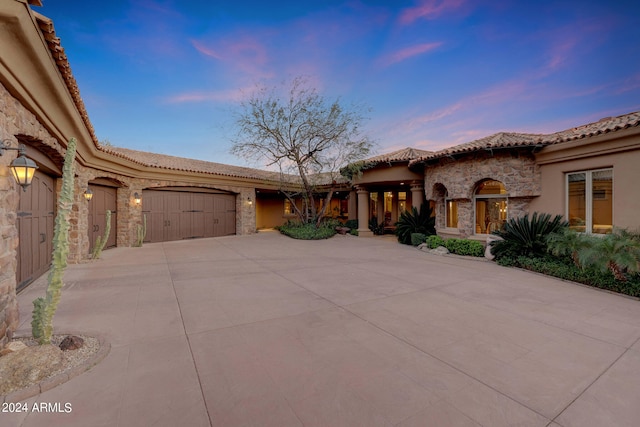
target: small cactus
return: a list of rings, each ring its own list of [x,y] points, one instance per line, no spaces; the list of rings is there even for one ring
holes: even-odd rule
[[[75,167],[76,139],[72,137],[68,143],[64,161],[61,191],[57,200],[58,210],[55,220],[52,261],[51,267],[48,277],[48,285],[45,297],[40,297],[33,301],[34,307],[32,317],[32,335],[41,345],[50,343],[53,330],[53,318],[59,302],[63,285],[62,277],[67,265],[67,261],[69,250],[69,231],[70,225],[69,218],[74,200],[74,171]]]
[[[147,214],[143,215],[143,224],[142,226],[138,225],[137,230],[137,239],[135,245],[135,247],[142,247],[144,239],[145,239],[146,235],[147,227],[146,215]]]
[[[111,211],[106,209],[106,220],[105,231],[104,236],[98,236],[95,244],[93,249],[91,259],[99,259],[108,239],[110,234],[111,226]]]

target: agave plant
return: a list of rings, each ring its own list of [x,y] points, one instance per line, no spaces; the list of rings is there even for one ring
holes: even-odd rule
[[[402,213],[399,220],[396,224],[396,234],[399,242],[407,245],[411,244],[411,233],[421,233],[427,236],[436,234],[435,227],[435,217],[432,216],[432,211],[429,205],[424,202],[421,206],[419,211],[413,206],[410,211],[406,211]]]
[[[534,212],[531,217],[527,215],[517,218],[509,219],[505,224],[503,229],[493,233],[503,238],[503,240],[493,242],[491,251],[496,258],[524,256],[531,257],[542,257],[547,251],[547,237],[552,233],[557,233],[568,226],[568,222],[564,220],[560,214],[552,218],[550,214]]]

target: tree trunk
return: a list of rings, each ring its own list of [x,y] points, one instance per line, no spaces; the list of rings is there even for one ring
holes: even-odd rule
[[[615,279],[624,282],[628,281],[624,273],[617,263],[610,261],[609,260],[608,265],[609,270],[613,273]]]

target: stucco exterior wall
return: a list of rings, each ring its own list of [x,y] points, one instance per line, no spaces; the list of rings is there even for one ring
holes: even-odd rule
[[[283,225],[288,219],[284,214],[284,201],[282,197],[257,197],[256,216],[256,221],[257,229],[274,228],[272,227]],[[295,218],[295,215],[291,215],[290,218]]]
[[[608,168],[613,168],[613,226],[635,230],[640,229],[640,133],[637,128],[623,133],[617,138],[608,140],[595,138],[591,141],[580,140],[549,147],[543,151],[537,156],[541,173],[541,196],[531,201],[530,209],[555,214],[566,215],[566,173]]]
[[[364,185],[373,183],[378,184],[388,182],[404,182],[408,183],[417,180],[422,180],[423,178],[422,174],[409,170],[407,166],[407,162],[390,165],[386,163],[382,163],[374,168],[364,170],[360,177],[354,177],[353,181],[353,185]]]

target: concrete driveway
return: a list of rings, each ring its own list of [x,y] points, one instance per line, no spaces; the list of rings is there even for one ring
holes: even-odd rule
[[[0,414],[0,425],[47,426],[453,426],[511,426],[616,427],[640,425],[640,301],[481,261],[429,255],[386,238],[358,238],[340,235],[325,241],[295,241],[270,231],[255,235],[150,244],[140,248],[117,248],[103,252],[101,261],[69,266],[61,304],[54,320],[56,330],[103,334],[112,345],[109,355],[93,369],[26,402],[70,402],[72,413]],[[22,331],[29,332],[31,301],[45,292],[42,279],[19,295]]]

